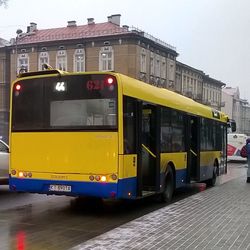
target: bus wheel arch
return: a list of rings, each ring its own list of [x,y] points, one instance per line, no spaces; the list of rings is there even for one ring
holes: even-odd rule
[[[172,199],[173,194],[175,189],[175,168],[173,163],[171,162],[169,162],[166,167],[166,169],[164,173],[164,177],[162,185],[163,185],[163,190],[161,194],[161,201],[167,203],[169,203]]]

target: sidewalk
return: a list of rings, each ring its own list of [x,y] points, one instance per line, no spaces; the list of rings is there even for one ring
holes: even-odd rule
[[[104,234],[83,243],[71,249],[74,250],[80,250],[84,249],[105,250],[115,249],[124,250],[136,250],[143,249],[147,250],[170,249],[226,249],[250,249],[250,184],[246,184],[246,169],[239,169],[229,170],[228,174],[219,178],[218,185],[214,187],[160,209],[114,229]]]

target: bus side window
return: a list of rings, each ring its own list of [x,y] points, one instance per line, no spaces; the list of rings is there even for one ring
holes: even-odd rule
[[[124,153],[127,154],[131,154],[135,153],[135,131],[136,127],[135,110],[135,105],[136,101],[134,98],[128,97],[125,96],[123,100],[123,117],[124,141]]]

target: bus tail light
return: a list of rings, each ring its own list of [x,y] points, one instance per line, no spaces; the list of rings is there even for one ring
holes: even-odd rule
[[[112,180],[117,180],[118,176],[116,174],[112,174],[111,177]]]
[[[18,174],[18,177],[21,178],[31,178],[32,177],[32,173],[30,172],[24,172],[20,171]],[[12,175],[16,175],[13,173],[17,171],[13,170],[12,169],[12,173],[11,171]]]
[[[101,181],[99,180],[101,179],[99,175],[97,175],[96,177],[95,175],[95,180],[97,181]]]
[[[15,90],[20,91],[21,89],[21,85],[20,84],[16,84],[15,86]]]
[[[112,179],[113,180],[117,180],[118,178],[117,174],[113,174],[109,176],[101,175],[97,175],[93,176],[95,175],[90,175],[89,178],[90,181],[94,181],[94,180],[98,182],[100,181],[101,182],[107,182],[107,181]]]
[[[11,170],[11,175],[16,175],[17,171],[16,173],[16,170]]]
[[[114,83],[114,78],[110,77],[108,79],[107,77],[107,82],[110,86],[111,85]]]

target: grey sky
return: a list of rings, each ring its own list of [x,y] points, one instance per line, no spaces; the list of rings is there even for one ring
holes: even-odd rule
[[[16,29],[21,28],[24,32],[31,21],[37,23],[39,29],[58,27],[66,26],[68,20],[76,20],[78,25],[86,24],[88,17],[94,17],[96,22],[106,22],[108,16],[112,14],[121,14],[121,24],[137,27],[155,36],[176,47],[179,54],[178,60],[203,71],[216,79],[220,80],[233,87],[239,86],[241,98],[250,99],[250,0],[244,0],[139,0],[141,1],[129,0],[120,1],[118,0],[73,0],[69,1],[63,0],[45,0],[41,1],[33,0],[9,0],[8,8],[0,7],[0,37],[8,40],[12,37],[16,37]]]

